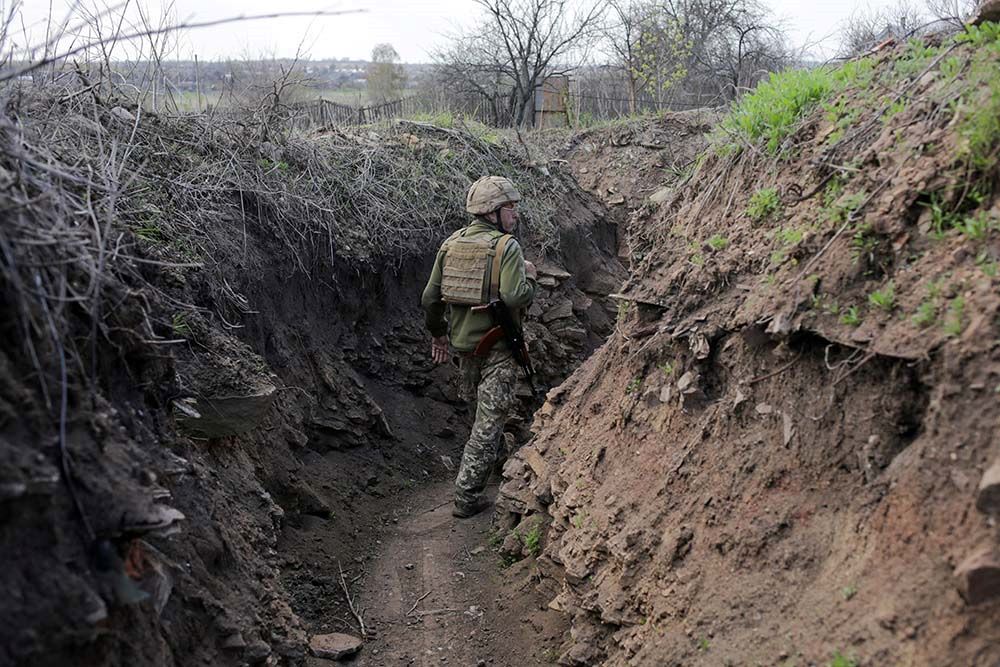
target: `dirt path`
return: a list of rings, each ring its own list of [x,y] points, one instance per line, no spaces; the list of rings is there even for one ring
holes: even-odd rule
[[[384,665],[416,665],[509,666],[553,664],[558,656],[558,645],[564,626],[560,615],[547,609],[531,580],[531,565],[524,563],[504,571],[496,553],[490,547],[490,512],[461,521],[451,517],[451,482],[437,482],[401,499],[383,535],[378,553],[365,578],[365,584],[359,598],[365,610],[365,621],[374,631],[357,658],[345,664],[373,667]],[[310,659],[311,667],[329,667],[329,662]]]

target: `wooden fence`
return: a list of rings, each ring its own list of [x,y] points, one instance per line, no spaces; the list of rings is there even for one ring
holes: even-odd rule
[[[386,102],[381,104],[359,107],[350,106],[323,99],[293,105],[295,125],[302,128],[338,125],[361,125],[375,123],[414,114],[423,111],[419,98],[410,97]]]

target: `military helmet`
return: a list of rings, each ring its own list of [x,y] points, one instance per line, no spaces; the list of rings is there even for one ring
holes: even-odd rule
[[[470,187],[467,196],[466,211],[474,215],[485,215],[495,211],[505,204],[520,201],[522,197],[511,181],[507,177],[495,176],[487,176],[479,179]]]

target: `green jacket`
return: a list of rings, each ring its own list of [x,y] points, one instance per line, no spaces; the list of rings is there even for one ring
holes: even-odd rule
[[[431,274],[422,296],[422,305],[426,312],[425,323],[432,336],[438,337],[447,333],[452,347],[461,352],[472,352],[483,336],[494,325],[488,312],[474,312],[467,306],[445,304],[441,297],[442,270],[445,253],[443,246],[437,254]],[[511,239],[507,244],[502,257],[499,284],[500,297],[519,320],[519,311],[528,307],[533,299],[536,287],[534,281],[526,277],[523,252],[516,240]],[[481,221],[476,221],[462,230],[464,236],[484,234],[499,240],[502,233],[493,226]],[[445,320],[446,305],[449,313]]]

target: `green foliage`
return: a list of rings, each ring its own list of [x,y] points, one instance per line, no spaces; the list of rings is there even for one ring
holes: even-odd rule
[[[743,97],[721,125],[729,133],[738,136],[751,144],[764,139],[768,153],[777,154],[782,142],[791,134],[799,120],[809,112],[835,89],[837,82],[830,69],[824,68],[788,70],[780,73],[773,73],[752,92]]]
[[[586,519],[586,514],[582,512],[574,515],[571,521],[572,525],[577,529],[581,529]]]
[[[750,198],[746,212],[751,219],[757,222],[762,221],[778,213],[781,208],[781,202],[776,188],[772,187],[758,190]]]
[[[828,221],[835,224],[840,224],[847,221],[854,213],[860,209],[868,197],[868,193],[864,191],[848,194],[841,194],[823,207],[822,212],[823,217]]]
[[[868,300],[871,305],[886,312],[890,312],[896,307],[895,299],[896,297],[894,284],[891,280],[885,287],[880,290],[876,290],[869,295]]]
[[[955,223],[955,228],[967,238],[973,241],[979,241],[985,239],[988,233],[996,227],[995,222],[987,212],[983,211],[973,216],[968,216]]]
[[[966,77],[967,87],[957,106],[956,113],[957,118],[956,129],[960,139],[958,150],[959,159],[980,172],[989,172],[998,162],[996,147],[1000,141],[1000,67],[996,64],[1000,56],[1000,27],[997,23],[987,22],[976,26],[968,26],[965,32],[955,38],[960,43],[967,43],[975,47]]]
[[[288,162],[283,161],[275,161],[265,158],[261,158],[258,163],[262,170],[269,172],[275,170],[282,172],[287,172],[289,168]]]
[[[992,46],[1000,42],[1000,23],[994,22],[984,22],[978,25],[967,25],[964,32],[959,34],[955,38],[956,42],[968,44],[974,47],[978,48],[986,46]]]
[[[704,652],[709,650],[710,644],[707,638],[701,637],[698,642],[698,649]]]
[[[954,337],[960,335],[963,329],[963,325],[965,302],[963,298],[959,296],[954,298],[949,302],[943,325],[943,329],[945,334],[950,337]]]
[[[937,318],[937,307],[933,301],[927,300],[920,304],[912,318],[913,322],[923,329],[934,324]]]
[[[700,267],[704,265],[704,256],[700,253],[695,253],[689,257],[689,261],[694,265]]]
[[[798,228],[792,227],[788,228],[783,228],[775,232],[775,237],[783,246],[794,246],[801,242],[804,236],[804,231]]]
[[[931,211],[931,224],[932,228],[931,235],[938,240],[942,239],[947,233],[947,231],[954,227],[960,218],[957,214],[946,207],[941,197],[938,193],[932,193],[930,201],[922,204]]]
[[[841,588],[841,594],[844,600],[847,601],[851,600],[857,593],[857,587],[853,585],[849,585]]]
[[[858,667],[858,662],[856,658],[852,657],[847,657],[837,650],[829,663],[829,667]]]
[[[674,364],[670,361],[666,361],[659,365],[660,370],[667,376],[671,376],[674,371]]]
[[[851,253],[852,261],[855,263],[862,259],[869,263],[874,263],[875,253],[879,245],[879,240],[878,236],[874,234],[871,224],[862,224],[857,227],[852,237],[851,244]]]
[[[720,251],[727,247],[729,242],[727,238],[717,234],[708,239],[707,244],[715,251]]]
[[[642,378],[636,377],[631,380],[625,387],[625,394],[631,394],[637,392],[641,388],[642,382]]]
[[[132,230],[135,236],[149,243],[158,243],[164,240],[164,235],[159,226],[152,222],[148,222],[138,227],[133,227]]]
[[[957,78],[964,66],[964,61],[961,57],[953,55],[945,59],[940,63],[939,70],[944,78],[949,80]]]
[[[911,38],[908,42],[906,51],[903,56],[895,61],[894,66],[897,73],[902,76],[909,77],[924,71],[929,65],[932,59],[938,55],[940,49],[926,44],[920,38]]]
[[[171,325],[174,334],[181,337],[188,337],[191,333],[191,328],[187,321],[187,315],[182,312],[173,314]]]
[[[858,104],[856,100],[849,100],[842,97],[834,103],[825,103],[823,106],[826,111],[826,119],[835,125],[835,129],[831,133],[826,140],[827,145],[832,145],[841,139],[849,127],[856,123],[862,112],[864,107]]]
[[[537,521],[523,536],[521,540],[524,546],[532,556],[538,556],[541,551],[541,535],[542,533],[540,524]]]
[[[992,256],[989,251],[984,249],[977,256],[976,263],[987,277],[994,278],[998,275],[998,263]]]
[[[436,113],[415,113],[410,118],[415,121],[434,125],[438,127],[449,129],[453,128],[456,123],[455,115],[450,111],[443,111]]]
[[[846,325],[853,326],[858,326],[862,322],[859,308],[856,306],[851,306],[841,315],[840,322]]]

